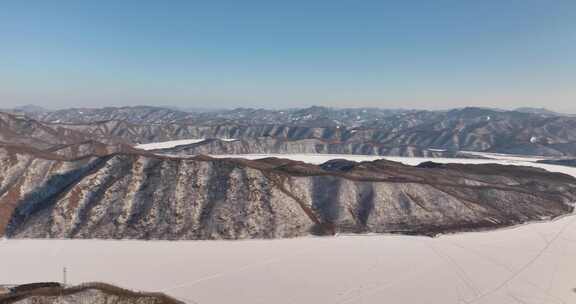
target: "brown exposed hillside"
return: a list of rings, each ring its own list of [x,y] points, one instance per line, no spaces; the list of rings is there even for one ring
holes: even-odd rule
[[[0,149],[0,233],[11,237],[61,238],[204,239],[275,238],[342,232],[384,232],[432,235],[438,233],[496,228],[560,216],[572,212],[576,196],[576,178],[535,168],[495,165],[442,165],[429,163],[414,167],[384,160],[357,163],[343,160],[334,160],[319,166],[283,159],[270,158],[261,160],[217,159],[198,157],[186,159],[154,156],[146,153],[121,153],[70,160],[47,158],[29,151],[13,151]]]
[[[14,292],[4,295],[0,295],[0,303],[5,304],[34,304],[39,303],[46,304],[69,303],[77,303],[81,304],[88,303],[104,303],[127,304],[182,304],[184,303],[160,293],[152,293],[136,292],[111,285],[103,283],[88,283],[71,287],[63,287],[56,283],[34,283],[14,287]]]

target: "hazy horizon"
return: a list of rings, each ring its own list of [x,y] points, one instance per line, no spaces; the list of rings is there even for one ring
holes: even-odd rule
[[[169,3],[133,1],[63,1],[27,3],[23,2],[4,3],[0,7],[0,109],[32,104],[48,108],[126,106],[141,105],[190,108],[233,108],[240,107],[280,109],[311,106],[400,108],[437,110],[470,106],[511,109],[519,107],[545,108],[565,113],[576,113],[576,102],[576,2],[572,1],[424,1],[399,2],[377,1],[307,1],[273,2],[266,1],[216,2],[175,1]]]
[[[153,107],[170,109],[187,112],[202,111],[210,112],[213,111],[221,111],[232,110],[241,108],[252,109],[278,110],[303,109],[314,107],[322,107],[336,109],[357,109],[359,108],[389,110],[440,111],[446,111],[465,108],[480,108],[493,110],[512,111],[517,110],[522,108],[552,111],[562,114],[574,114],[571,112],[562,112],[552,108],[542,107],[493,107],[468,105],[457,107],[435,108],[422,108],[394,107],[370,106],[364,106],[360,105],[354,106],[331,106],[313,105],[315,104],[295,107],[258,107],[240,106],[236,107],[232,106],[228,107],[191,106],[157,105],[152,104],[116,105],[104,106],[100,105],[51,107],[49,106],[42,106],[35,104],[24,104],[11,107],[0,107],[0,111],[5,110],[13,110],[22,109],[28,107],[34,107],[48,111],[54,111],[70,109],[91,109],[114,108],[137,107]]]

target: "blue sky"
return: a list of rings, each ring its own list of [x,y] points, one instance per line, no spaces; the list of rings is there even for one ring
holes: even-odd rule
[[[576,1],[494,0],[472,1],[425,0],[382,1],[298,1],[175,1],[126,0],[68,1],[0,1],[0,107],[34,104],[50,107],[150,104],[195,107],[257,107],[278,108],[315,105],[346,107],[367,106],[421,108],[444,108],[473,105],[511,108],[519,106],[542,106],[576,113],[576,47]]]

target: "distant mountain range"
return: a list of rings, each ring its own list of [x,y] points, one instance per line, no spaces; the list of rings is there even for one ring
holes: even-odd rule
[[[502,227],[538,220],[553,218],[573,212],[572,202],[576,201],[576,178],[535,168],[497,165],[469,165],[424,163],[416,168],[385,160],[360,163],[342,160],[332,160],[319,166],[283,159],[271,158],[251,161],[240,159],[215,159],[207,157],[181,158],[164,157],[135,151],[71,159],[13,147],[0,147],[0,235],[15,238],[107,238],[150,239],[227,239],[295,237],[309,234],[330,235],[341,232],[351,233],[380,232],[428,235]]]
[[[302,152],[416,156],[429,156],[432,151],[446,150],[446,157],[462,150],[562,157],[576,156],[576,118],[542,110],[507,111],[481,108],[466,108],[443,111],[390,110],[380,109],[336,109],[321,107],[284,110],[245,109],[192,113],[164,108],[140,106],[133,107],[90,109],[71,109],[48,112],[32,112],[24,114],[29,118],[1,115],[0,124],[12,124],[1,131],[0,140],[8,143],[35,139],[40,147],[46,147],[45,139],[32,134],[42,128],[51,137],[49,143],[75,143],[81,141],[93,140],[105,143],[116,143],[133,144],[196,138],[234,138],[242,141],[219,143],[208,142],[189,148],[190,153],[255,153],[270,152],[291,153]],[[24,134],[25,139],[11,134]]]
[[[318,166],[284,159],[271,158],[253,161],[240,159],[215,159],[198,154],[288,153],[324,153],[450,157],[462,157],[461,150],[569,157],[576,155],[576,118],[566,116],[473,108],[438,111],[309,108],[283,111],[243,109],[198,113],[192,113],[152,107],[77,109],[22,114],[0,113],[0,236],[46,238],[219,239],[295,237],[312,233],[323,235],[338,233],[384,232],[429,235],[440,233],[497,228],[570,214],[576,199],[576,181],[573,177],[533,168],[496,165],[445,165],[426,163],[414,167],[383,160],[359,163],[342,160],[333,160]],[[135,144],[198,138],[206,140],[155,151],[139,150]]]
[[[518,108],[517,107],[514,111],[522,112],[526,113],[537,114],[553,116],[575,116],[572,114],[564,114],[546,109],[546,108],[523,107],[522,107]]]

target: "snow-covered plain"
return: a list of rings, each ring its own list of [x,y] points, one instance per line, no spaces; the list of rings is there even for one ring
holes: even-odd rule
[[[486,158],[445,158],[423,157],[380,156],[376,155],[335,154],[314,154],[310,153],[290,154],[232,154],[210,155],[211,157],[220,158],[235,158],[258,159],[269,157],[285,158],[300,161],[316,164],[321,164],[332,159],[345,159],[359,162],[362,161],[372,161],[380,159],[386,159],[401,162],[410,165],[415,165],[425,161],[433,161],[445,163],[498,163],[510,164],[525,163],[529,163],[544,159],[540,157],[525,156],[506,154],[501,154],[477,152],[464,152],[467,154],[480,156]]]
[[[437,303],[472,303],[495,304],[524,303],[576,303],[576,233],[576,216],[570,216],[553,222],[532,224],[504,230],[446,235],[436,238],[390,235],[341,236],[320,238],[316,237],[276,240],[224,241],[150,241],[44,240],[0,240],[0,283],[18,283],[60,279],[62,267],[67,266],[69,282],[105,281],[136,289],[163,291],[190,303],[214,304],[225,303],[251,304],[256,303],[316,303],[320,304],[349,303],[400,303],[404,304]]]
[[[134,147],[143,150],[149,150],[164,149],[173,148],[179,146],[193,144],[202,142],[206,140],[205,138],[202,138],[198,139],[192,139],[176,140],[161,142],[157,142],[137,145]],[[237,139],[228,139],[222,138],[219,140],[226,141],[234,141]]]
[[[220,241],[113,241],[91,240],[0,240],[0,283],[18,283],[59,279],[62,267],[67,266],[69,282],[104,281],[135,289],[166,292],[189,303],[279,303],[367,303],[400,303],[405,304],[436,303],[497,304],[520,303],[576,303],[576,214],[551,222],[536,223],[497,231],[463,233],[432,238],[395,235],[343,235],[335,237],[311,237],[277,240]],[[500,160],[384,157],[412,165],[425,161],[471,163],[495,163],[535,166],[576,176],[576,169],[554,165],[537,164],[523,157],[505,156]],[[380,159],[378,156],[329,155],[296,154],[292,155],[230,155],[214,157],[243,157],[255,159],[272,156],[288,158],[319,164],[333,158],[345,158],[358,161]]]
[[[144,144],[140,144],[135,146],[135,148],[146,150],[164,149],[176,147],[176,146],[187,145],[196,143],[200,143],[206,139],[201,138],[203,139],[193,139],[177,140],[171,141],[159,142]]]

